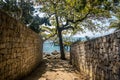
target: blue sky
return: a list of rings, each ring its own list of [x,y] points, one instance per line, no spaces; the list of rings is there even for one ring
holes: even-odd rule
[[[87,36],[92,37],[97,37],[107,35],[114,32],[115,29],[108,29],[110,30],[100,32],[96,32],[86,31],[86,33],[79,32],[72,37],[83,37]]]
[[[112,18],[110,19],[103,20],[104,22],[103,24],[102,22],[95,20],[92,21],[95,23],[101,24],[99,25],[107,28],[104,30],[100,30],[100,32],[94,32],[87,30],[85,30],[85,33],[83,33],[80,31],[79,31],[72,37],[83,37],[87,36],[92,37],[97,37],[107,35],[114,32],[116,30],[114,29],[108,29],[108,28],[110,24],[109,20],[110,22],[111,19],[113,19],[111,20],[116,19],[113,15]],[[38,14],[40,18],[41,17],[45,16],[45,13],[40,13],[39,11],[40,7],[43,7],[41,6],[35,6],[36,12],[34,15]],[[48,26],[52,28],[53,27],[55,26]],[[70,34],[66,34],[69,36],[70,36]],[[47,32],[47,34],[48,34],[48,33]]]
[[[105,27],[106,28],[98,31],[100,32],[94,32],[96,31],[93,32],[89,30],[85,30],[85,33],[80,32],[76,32],[78,33],[73,36],[76,37],[82,37],[86,36],[93,37],[97,37],[107,35],[114,32],[116,30],[114,29],[109,29],[110,24],[109,20],[111,19],[107,19],[103,21],[105,22],[103,23],[99,21],[95,21],[94,20],[92,21],[96,23],[96,22],[100,25],[99,26]],[[110,18],[113,19],[117,19],[114,17]]]

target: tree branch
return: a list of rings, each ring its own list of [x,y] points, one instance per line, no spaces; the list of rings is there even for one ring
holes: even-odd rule
[[[90,10],[83,18],[79,19],[74,21],[74,20],[67,19],[68,22],[75,23],[80,22],[87,18],[90,13]]]
[[[68,26],[66,27],[60,27],[60,31],[67,30],[65,29],[70,29],[70,27],[73,31],[74,29],[74,27],[72,26]]]
[[[66,20],[66,24],[62,26],[64,27],[68,25],[69,24],[68,20]]]
[[[55,13],[51,13],[53,14],[48,14],[49,19],[52,15],[55,15]]]
[[[52,37],[54,37],[57,33],[52,34],[54,35],[49,36],[49,37],[44,39],[43,42],[51,38]]]

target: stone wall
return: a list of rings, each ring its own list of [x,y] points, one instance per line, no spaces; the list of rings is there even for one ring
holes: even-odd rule
[[[0,80],[18,80],[22,77],[26,75],[34,69],[39,63],[42,59],[42,41],[40,37],[35,33],[29,29],[24,25],[19,22],[6,14],[4,12],[0,11]]]
[[[71,46],[71,63],[81,72],[83,72],[91,77],[90,78],[89,80],[120,80],[120,31],[114,33],[113,34],[107,35],[103,37],[97,38],[89,41],[83,42],[77,42],[72,45]]]

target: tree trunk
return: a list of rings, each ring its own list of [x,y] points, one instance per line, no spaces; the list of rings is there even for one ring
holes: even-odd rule
[[[62,32],[58,29],[59,42],[60,46],[61,59],[65,60],[65,56],[63,44],[62,33],[61,35]]]
[[[59,42],[60,47],[61,59],[64,60],[65,60],[65,56],[63,44],[62,35],[62,31],[60,30],[58,17],[57,14],[55,15],[56,21],[57,26],[56,27],[58,32]]]

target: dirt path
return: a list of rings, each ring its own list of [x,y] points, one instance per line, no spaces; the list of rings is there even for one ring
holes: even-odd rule
[[[76,71],[78,70],[74,70],[76,69],[71,66],[73,65],[70,65],[68,60],[53,59],[44,59],[42,63],[34,72],[29,75],[27,75],[29,76],[21,80],[88,80],[84,78],[87,78],[81,74],[81,75]]]

